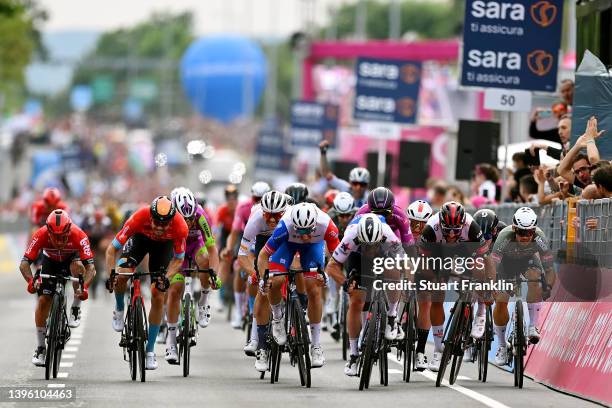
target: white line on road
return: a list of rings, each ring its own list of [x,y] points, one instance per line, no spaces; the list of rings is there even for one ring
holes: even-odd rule
[[[53,384],[48,384],[47,387],[50,388],[65,388],[65,384],[59,384],[51,383]]]
[[[68,359],[72,359],[76,358],[76,355],[74,354],[62,354],[62,358]]]
[[[60,367],[65,368],[69,368],[73,366],[73,362],[60,362]]]
[[[82,339],[82,334],[80,333],[71,333],[71,338],[76,339]]]
[[[79,345],[81,344],[81,340],[79,339],[70,339],[67,344],[70,345]]]
[[[78,351],[78,347],[65,346],[64,351],[69,352],[76,352]]]
[[[461,386],[455,384],[451,385],[445,380],[443,380],[442,385],[446,386],[475,400],[491,408],[511,408],[504,404],[484,395],[474,391]],[[433,381],[436,381],[438,375],[429,371],[423,371],[417,373]],[[403,363],[397,360],[395,356],[389,355],[389,360],[401,365],[403,365]]]
[[[457,378],[459,380],[471,380],[471,378],[466,376],[458,375]]]
[[[403,374],[403,371],[396,369],[388,369],[388,372],[391,374]]]
[[[67,378],[69,374],[68,372],[59,372],[57,376],[57,378]]]

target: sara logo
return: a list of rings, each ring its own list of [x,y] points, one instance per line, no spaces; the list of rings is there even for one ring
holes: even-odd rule
[[[534,22],[544,28],[549,26],[554,23],[557,15],[557,7],[549,2],[550,1],[542,0],[531,6],[530,13],[532,18]]]
[[[416,65],[412,64],[406,64],[401,67],[400,72],[401,78],[405,83],[409,84],[413,84],[417,82],[419,78],[420,70]]]
[[[405,117],[410,117],[414,115],[415,113],[415,109],[416,105],[415,101],[411,98],[406,97],[406,98],[399,99],[397,102],[397,109],[399,114]]]
[[[549,73],[553,66],[554,60],[553,55],[543,50],[535,50],[527,55],[527,64],[530,71],[536,75],[540,76],[544,76]]]

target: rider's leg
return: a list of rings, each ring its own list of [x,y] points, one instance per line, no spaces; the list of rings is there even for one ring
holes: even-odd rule
[[[495,303],[493,311],[493,325],[495,333],[500,341],[506,338],[505,332],[509,319],[508,307],[509,295],[506,293],[497,293],[495,296]]]
[[[358,348],[358,340],[362,325],[361,318],[361,313],[364,307],[365,303],[366,292],[361,290],[354,290],[349,295],[349,304],[347,314],[347,330],[349,337],[350,355],[359,355]]]
[[[85,268],[83,264],[79,261],[74,261],[70,263],[70,272],[73,277],[85,276]],[[81,301],[76,295],[73,298],[72,307],[80,307]],[[80,282],[72,282],[73,289],[73,293],[77,294],[76,293],[80,288]]]
[[[527,279],[529,280],[528,285],[527,298],[529,318],[529,327],[539,327],[539,315],[542,305],[542,289],[540,281],[541,274],[541,270],[536,268],[529,268],[525,274]]]
[[[321,288],[316,278],[306,279],[306,290],[308,298],[308,316],[310,325],[312,346],[320,346],[321,319],[322,320],[323,305],[321,292]]]
[[[198,304],[200,305],[204,305],[208,304],[208,299],[210,292],[210,275],[206,273],[200,273],[199,276],[201,287],[201,295]],[[205,247],[203,247],[197,252],[196,259],[195,257],[197,266],[201,269],[208,269],[210,264],[209,263],[209,259],[207,255],[207,251]]]
[[[35,311],[35,323],[36,327],[37,343],[38,347],[45,347],[46,322],[48,317],[52,302],[52,297],[49,295],[40,295],[38,299],[37,305]]]
[[[184,288],[184,278],[181,273],[177,273],[172,279],[168,293],[167,310],[168,332],[168,336],[166,340],[166,345],[176,345],[176,339],[178,324],[178,320],[180,312],[180,304]]]
[[[430,308],[431,310],[431,294],[428,292],[418,292],[417,298],[418,300],[417,325],[417,343],[416,352],[424,354],[428,336],[431,325]]]
[[[432,331],[434,339],[434,352],[443,352],[443,347],[444,325],[445,320],[444,303],[444,291],[434,291],[432,294],[432,302],[430,312]]]
[[[254,310],[254,322],[256,319],[257,325],[256,323],[257,333],[258,349],[267,349],[267,341],[266,341],[268,329],[268,325],[270,317],[270,304],[267,296],[257,293],[255,301]]]

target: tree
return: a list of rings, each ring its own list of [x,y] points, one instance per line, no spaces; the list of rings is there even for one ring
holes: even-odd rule
[[[47,55],[41,41],[40,25],[46,18],[46,12],[34,1],[0,0],[0,110],[14,111],[20,108],[25,95],[25,69],[32,59],[33,54],[37,51],[43,57]]]

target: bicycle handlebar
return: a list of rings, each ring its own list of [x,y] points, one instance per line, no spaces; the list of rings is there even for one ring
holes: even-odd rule
[[[39,274],[38,276],[42,277],[40,278],[53,279],[63,279],[67,281],[79,282],[80,283],[81,282],[81,278],[77,278],[72,276],[60,276],[45,274]]]

